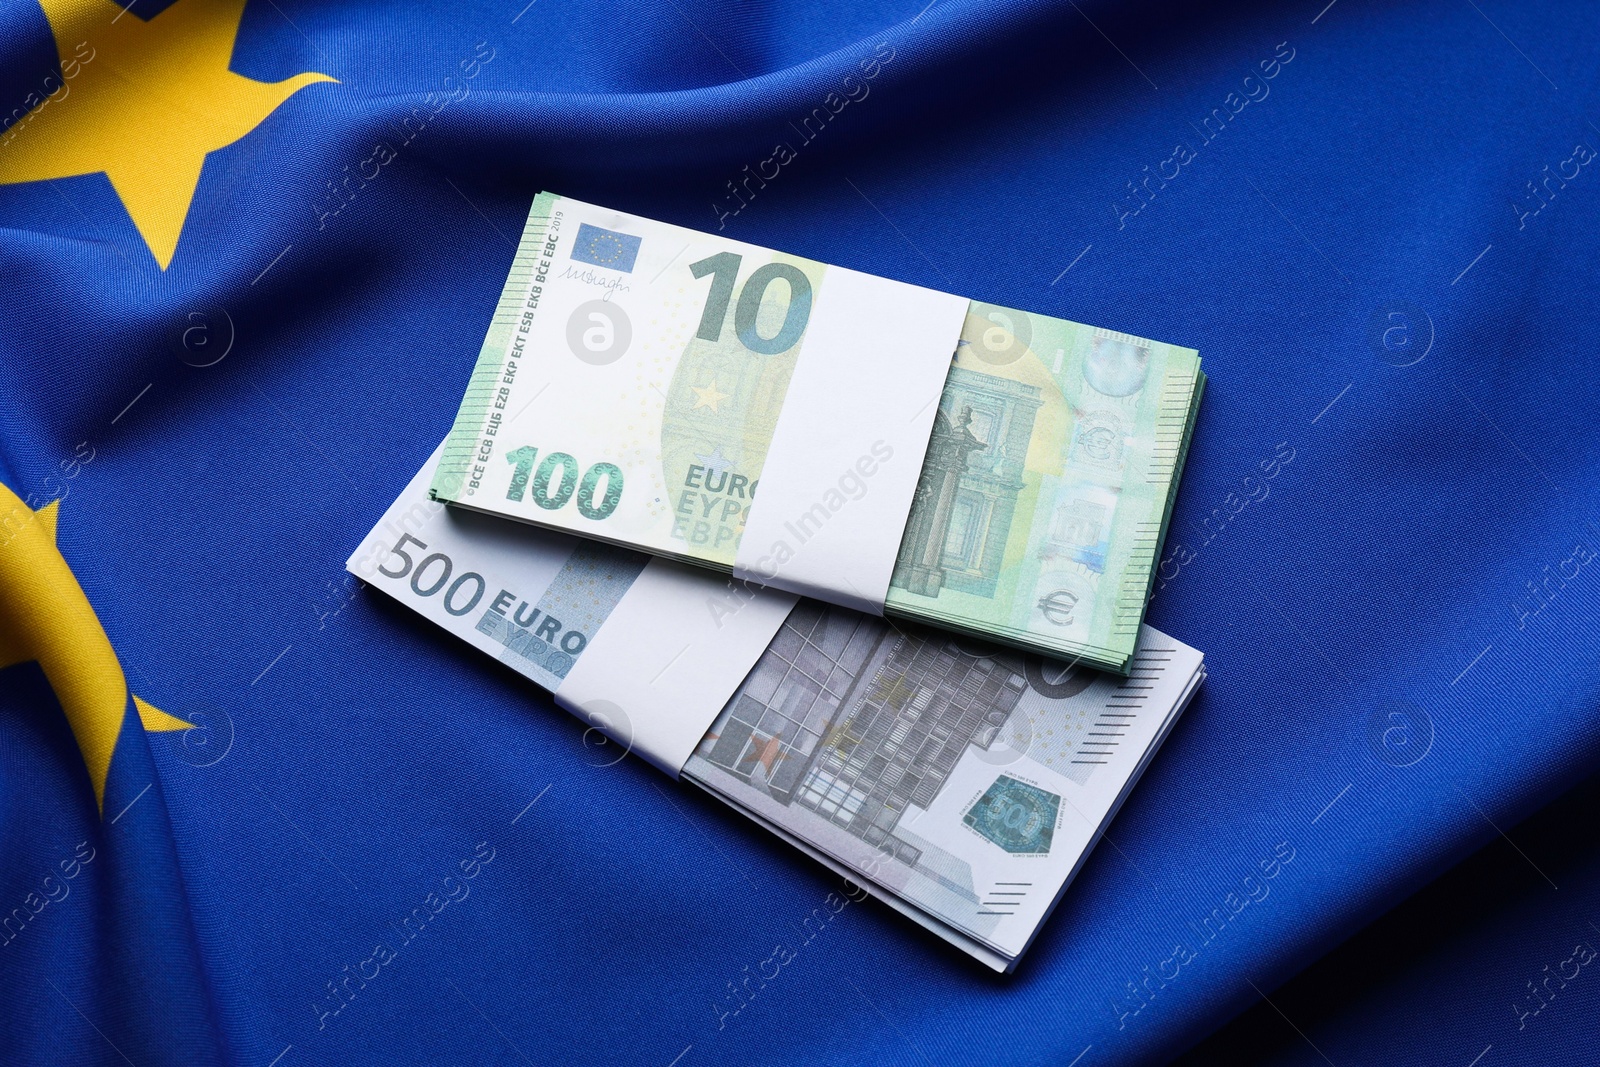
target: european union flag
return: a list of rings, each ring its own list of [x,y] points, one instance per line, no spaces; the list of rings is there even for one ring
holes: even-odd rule
[[[586,224],[580,224],[571,254],[572,260],[631,273],[642,241],[640,237]]]
[[[458,1064],[1048,1063],[1100,1067],[1166,1062],[1403,900],[1506,828],[1568,894],[1581,892],[1512,826],[1591,771],[1600,747],[1600,361],[1573,358],[1600,338],[1600,132],[1593,68],[1600,28],[1592,3],[1276,4],[1077,0],[810,0],[803,4],[561,4],[284,0],[12,0],[0,4],[0,1064],[162,1067]],[[997,980],[877,904],[830,908],[838,882],[717,803],[614,754],[529,684],[348,579],[343,563],[452,424],[490,324],[531,200],[540,188],[877,274],[1194,345],[1214,375],[1173,514],[1148,619],[1207,653],[1209,681],[1012,980]],[[1357,1024],[1393,1011],[1369,1059],[1482,1066],[1556,1062],[1593,1043],[1592,906],[1572,903],[1464,955],[1438,940],[1473,988],[1449,1006],[1424,1001],[1408,964],[1386,995],[1340,1001]],[[983,471],[962,482],[947,553],[1050,485],[1004,479],[1012,411],[1059,383],[1012,381],[964,355],[995,399],[972,405]],[[583,226],[571,261],[628,273],[641,239]],[[1071,377],[1085,353],[1052,352],[1055,376],[1116,419],[1133,398]],[[1078,759],[1070,736],[1039,729],[1027,758]],[[1361,1059],[1295,1011],[1285,1009],[1341,1065]],[[877,800],[840,786],[827,802],[867,820]],[[948,569],[953,591],[981,588],[988,560]],[[669,312],[691,327],[707,302],[703,281]],[[850,760],[850,737],[817,737],[817,762]],[[727,393],[742,363],[682,385]],[[432,582],[450,562],[406,543]],[[1054,685],[1060,668],[1029,658],[1030,684]],[[989,891],[924,867],[949,892]],[[795,646],[794,677],[827,651]],[[817,690],[875,683],[834,673]]]

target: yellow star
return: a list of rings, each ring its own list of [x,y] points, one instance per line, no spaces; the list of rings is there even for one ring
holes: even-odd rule
[[[55,692],[77,740],[94,787],[97,804],[103,816],[105,786],[113,754],[127,714],[129,696],[126,680],[115,652],[90,603],[55,542],[59,500],[34,512],[6,486],[0,483],[0,669],[22,662],[37,661]],[[155,731],[186,729],[193,725],[162,711],[135,696],[131,699],[144,729]]]
[[[228,70],[245,0],[179,0],[146,22],[109,0],[40,0],[53,34],[66,79],[59,90],[15,122],[15,136],[0,148],[0,185],[105,173],[162,270],[170,264],[207,155],[244,137],[297,90],[311,83],[337,80],[319,73],[303,73],[279,83],[262,83]]]
[[[730,394],[719,392],[715,380],[705,387],[691,387],[691,391],[696,394],[696,400],[692,409],[707,407],[713,412],[718,412],[720,402],[729,398]]]

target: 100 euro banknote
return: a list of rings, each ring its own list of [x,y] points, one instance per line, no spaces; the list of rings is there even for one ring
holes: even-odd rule
[[[544,193],[535,200],[515,261],[432,486],[437,499],[732,573],[741,578],[876,613],[914,618],[1013,645],[1125,672],[1132,652],[1203,381],[1194,351],[1058,319],[953,297]]]

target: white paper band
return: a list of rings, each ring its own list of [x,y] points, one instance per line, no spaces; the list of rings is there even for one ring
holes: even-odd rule
[[[830,266],[817,295],[816,304],[762,470],[759,493],[750,510],[734,563],[735,577],[881,615],[949,368],[970,303],[967,299]]]
[[[589,722],[614,741],[676,778],[712,723],[775,636],[797,599],[776,590],[730,592],[729,581],[704,570],[657,558],[651,560],[591,640],[554,693],[557,704]]]

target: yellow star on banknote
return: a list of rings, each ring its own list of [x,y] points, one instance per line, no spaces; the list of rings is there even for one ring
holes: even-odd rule
[[[691,387],[691,391],[696,394],[696,400],[693,406],[695,410],[707,406],[714,413],[718,411],[718,406],[722,400],[728,399],[731,395],[719,391],[716,383],[713,379],[707,387]]]
[[[311,83],[337,81],[321,73],[302,73],[278,83],[259,82],[234,73],[229,68],[245,0],[180,0],[146,21],[110,0],[40,0],[56,43],[65,83],[15,123],[15,136],[0,154],[0,185],[105,173],[162,271],[170,264],[207,155],[242,139],[297,90]]]

